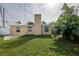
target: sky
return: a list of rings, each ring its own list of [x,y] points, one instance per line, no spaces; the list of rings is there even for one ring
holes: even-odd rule
[[[22,24],[25,24],[30,21],[34,22],[34,14],[41,14],[42,15],[42,19],[40,20],[44,21],[49,24],[50,23],[54,21],[58,20],[58,18],[62,12],[61,7],[62,9],[63,3],[49,3],[51,4],[47,3],[25,3],[27,4],[19,3],[3,3],[5,4],[1,4],[5,9],[5,24],[8,26],[14,24],[18,21],[21,21]],[[67,4],[70,6],[74,6],[72,5],[78,6],[79,4],[78,4],[72,3],[74,4]],[[2,24],[2,20],[0,16],[0,21],[1,23],[0,24]]]

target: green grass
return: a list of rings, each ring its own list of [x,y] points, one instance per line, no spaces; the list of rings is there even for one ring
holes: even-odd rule
[[[69,55],[74,56],[72,55],[76,56],[74,55],[79,55],[79,47],[78,49],[79,45],[71,43],[65,40],[59,39],[58,38],[57,41],[55,37],[48,35],[50,36],[37,36],[29,35],[25,35],[23,36],[22,36],[18,38],[11,40],[2,40],[2,36],[0,40],[0,55],[5,56],[57,56],[61,55],[59,56],[63,55],[67,55],[71,56]]]

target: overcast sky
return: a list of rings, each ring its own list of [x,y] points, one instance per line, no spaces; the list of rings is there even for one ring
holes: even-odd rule
[[[2,4],[5,8],[5,20],[7,25],[13,24],[18,21],[21,21],[21,23],[25,24],[29,21],[33,21],[34,23],[34,14],[41,14],[42,16],[42,21],[44,21],[48,23],[53,22],[51,21],[56,21],[61,13],[62,13],[61,9],[63,5],[63,3],[54,3],[50,4],[42,3],[37,4],[39,3],[33,4],[35,3],[31,4],[33,3],[27,4],[29,3],[24,4],[18,3],[14,4],[16,3],[8,3],[10,4],[6,3],[8,4]],[[79,4],[67,4],[70,6],[74,6],[72,5],[77,6],[79,5]],[[0,17],[0,21],[2,21],[1,19]],[[3,22],[1,22],[1,23],[2,23]]]

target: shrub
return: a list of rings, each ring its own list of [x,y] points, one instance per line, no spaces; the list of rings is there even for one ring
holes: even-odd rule
[[[76,13],[75,10],[76,9],[72,6],[73,7],[70,7],[66,4],[64,4],[63,9],[62,7],[63,12],[60,16],[56,23],[55,25],[54,23],[54,28],[55,32],[54,33],[58,35],[62,35],[62,39],[63,38],[70,41],[77,42],[78,44],[79,40],[79,18]]]

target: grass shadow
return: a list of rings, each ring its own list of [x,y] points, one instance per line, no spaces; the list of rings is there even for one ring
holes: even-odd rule
[[[52,45],[54,46],[50,48],[49,49],[57,53],[56,55],[60,55],[63,56],[61,55],[70,56],[78,56],[79,54],[79,46],[78,48],[79,45],[74,44],[66,40],[60,38],[56,40],[55,41]]]
[[[10,49],[15,48],[31,40],[35,37],[31,35],[32,36],[28,36],[25,35],[21,36],[12,40],[11,38],[11,41],[8,42],[1,45],[0,44],[0,49]]]
[[[49,38],[49,39],[53,37],[50,35],[36,35],[33,37],[38,38]]]
[[[4,38],[4,36],[2,35],[0,35],[0,40],[3,40]]]
[[[21,36],[17,38],[14,40],[12,40],[6,43],[2,44],[0,44],[0,49],[12,49],[22,45],[27,42],[35,38],[41,38],[39,39],[44,38],[53,38],[49,35],[48,35],[44,36],[46,35],[40,36],[28,35],[24,35],[22,36]]]

